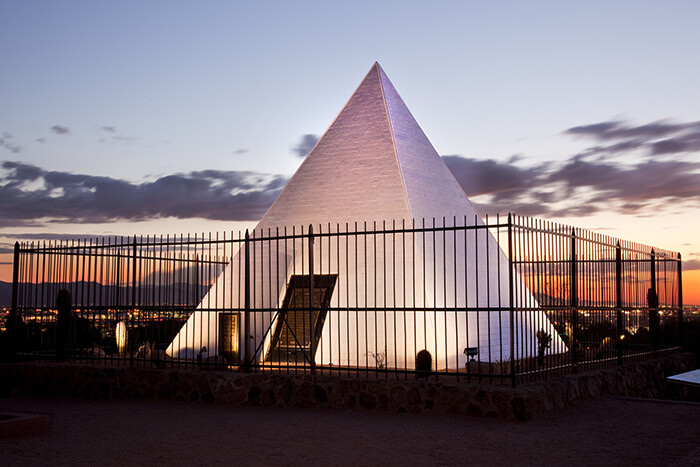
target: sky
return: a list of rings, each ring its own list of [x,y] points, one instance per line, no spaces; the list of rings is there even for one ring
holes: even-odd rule
[[[495,1],[415,2],[361,1],[346,2],[124,1],[119,2],[0,0],[0,280],[11,280],[11,249],[15,241],[94,236],[237,231],[254,226],[374,63],[378,60],[413,114],[482,215],[511,212],[564,223],[681,253],[684,260],[684,302],[700,304],[700,60],[696,59],[700,35],[700,1]]]

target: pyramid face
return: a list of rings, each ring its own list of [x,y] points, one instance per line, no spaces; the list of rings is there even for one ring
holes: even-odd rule
[[[380,66],[375,63],[345,106],[307,157],[258,225],[262,229],[285,226],[316,224],[402,220],[473,216],[475,211],[461,188],[417,123]]]
[[[388,114],[390,119],[395,148],[401,171],[405,191],[409,206],[411,217],[415,219],[426,219],[426,222],[433,217],[440,218],[445,215],[448,219],[453,216],[462,217],[466,215],[472,217],[476,212],[461,187],[434,148],[381,68],[376,64],[380,75]]]

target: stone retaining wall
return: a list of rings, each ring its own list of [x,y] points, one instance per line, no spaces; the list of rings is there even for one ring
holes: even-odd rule
[[[66,363],[20,363],[0,365],[0,396],[25,395],[59,395],[88,398],[111,399],[123,398],[156,399],[244,405],[363,410],[386,410],[394,412],[433,412],[527,420],[563,407],[575,400],[607,395],[661,398],[665,397],[678,398],[683,390],[664,381],[666,377],[696,368],[694,354],[673,354],[659,359],[600,371],[554,378],[513,389],[482,384],[355,379],[308,375],[280,375],[184,370],[89,366]]]

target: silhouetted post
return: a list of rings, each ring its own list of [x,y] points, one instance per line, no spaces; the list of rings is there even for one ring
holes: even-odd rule
[[[125,314],[121,308],[121,296],[120,291],[121,269],[121,258],[120,249],[117,249],[116,279],[115,286],[115,305],[117,316],[117,321],[126,321]],[[116,237],[115,242],[116,244]]]
[[[244,356],[245,360],[244,365],[244,371],[249,373],[251,360],[250,355],[250,276],[250,257],[249,253],[250,247],[249,232],[246,228],[244,246],[245,251],[244,258],[244,315],[245,319],[244,330],[244,338],[245,342],[244,351]]]
[[[308,241],[309,261],[309,274],[310,278],[309,287],[310,287],[309,294],[309,310],[310,322],[309,326],[310,330],[310,359],[309,357],[311,374],[315,374],[315,334],[314,305],[315,307],[314,298],[314,264],[313,245],[314,241],[313,236],[313,227],[310,223],[308,231],[309,237]]]
[[[617,361],[618,365],[623,365],[623,338],[622,305],[622,255],[620,242],[618,240],[616,247],[616,304],[617,338]]]
[[[647,302],[649,313],[649,323],[652,351],[655,359],[657,356],[659,344],[659,328],[658,305],[658,297],[656,283],[656,257],[655,252],[652,248],[651,253],[650,267],[651,265],[651,286],[647,294]]]
[[[137,259],[137,240],[136,235],[134,235],[132,249],[132,282],[131,280],[132,287],[131,300],[132,308],[132,312],[136,312],[136,287],[137,265],[136,263]],[[134,365],[134,354],[133,350],[130,354],[130,366],[133,367]]]
[[[508,213],[508,255],[509,287],[509,325],[510,333],[509,337],[510,341],[510,365],[511,387],[516,388],[515,361],[515,354],[514,350],[515,344],[514,331],[515,333],[514,316],[514,274],[515,274],[513,262],[513,241],[512,214]]]
[[[20,320],[18,308],[19,271],[20,249],[20,245],[17,241],[14,246],[13,265],[13,281],[10,314],[6,322],[6,326],[10,345],[10,357],[13,361],[20,344]]]
[[[578,369],[577,365],[578,361],[577,349],[578,327],[578,316],[577,277],[576,239],[576,234],[575,229],[572,228],[571,241],[571,252],[570,289],[570,305],[572,313],[572,331],[571,335],[572,339],[571,345],[572,359],[572,369],[573,373],[577,373]]]
[[[683,338],[683,301],[682,278],[682,262],[681,255],[682,254],[678,253],[678,338],[678,345],[682,346],[684,341]]]
[[[11,305],[10,316],[15,318],[18,313],[18,298],[19,276],[19,251],[20,247],[19,242],[16,242],[14,246],[13,265],[13,281],[11,301]]]
[[[68,355],[71,345],[72,303],[72,299],[70,291],[65,289],[58,290],[56,301],[57,316],[56,333],[56,358],[63,361]]]
[[[429,351],[424,349],[417,353],[415,361],[416,377],[422,379],[427,379],[431,375],[432,371],[432,357]]]

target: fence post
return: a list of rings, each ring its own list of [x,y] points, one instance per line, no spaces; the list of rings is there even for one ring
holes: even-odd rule
[[[514,350],[515,344],[514,332],[515,328],[514,321],[514,282],[513,277],[515,273],[513,269],[513,263],[512,214],[508,213],[508,256],[509,288],[509,304],[510,354],[511,387],[516,388],[515,359],[515,354]]]
[[[135,234],[134,236],[132,248],[132,292],[131,297],[132,307],[135,312],[137,304],[136,303],[136,285],[137,277],[136,279],[137,273],[137,238]]]
[[[309,286],[310,287],[309,294],[310,335],[310,356],[309,360],[311,369],[311,374],[315,374],[315,351],[316,353],[315,339],[314,300],[314,262],[313,245],[314,241],[313,236],[313,227],[310,223],[308,231],[309,238],[308,240],[309,262],[309,275],[310,279]]]
[[[117,315],[118,316],[117,321],[126,321],[124,315],[123,311],[121,308],[120,292],[121,274],[121,247],[118,247],[116,251],[117,251],[116,260],[117,261],[116,268],[115,301],[115,307]],[[115,236],[115,245],[117,240]]]
[[[66,289],[62,289],[58,291],[56,299],[56,308],[57,312],[56,321],[56,358],[59,360],[64,360],[69,356],[75,341],[75,335],[73,313],[73,303],[70,290]]]
[[[683,304],[682,281],[682,262],[681,255],[682,254],[678,253],[678,316],[678,345],[683,346],[684,339],[683,328]]]
[[[249,253],[250,247],[249,232],[246,228],[244,246],[245,250],[244,261],[244,318],[245,322],[244,327],[244,337],[245,341],[244,352],[244,371],[249,373],[251,360],[250,357],[250,281],[250,257]]]
[[[618,365],[623,365],[623,339],[622,306],[622,255],[620,242],[618,240],[616,247],[616,304],[617,338],[617,361]]]
[[[657,358],[659,338],[658,302],[658,298],[656,282],[656,257],[655,250],[652,248],[650,257],[651,275],[651,286],[648,292],[647,302],[649,315],[649,324],[653,357]]]
[[[13,282],[11,300],[11,307],[10,314],[13,321],[17,318],[18,308],[18,300],[19,278],[19,252],[20,246],[18,241],[14,244],[13,267]]]
[[[132,320],[134,319],[136,308],[136,281],[137,269],[136,265],[137,251],[137,239],[135,234],[134,236],[132,248],[132,289],[131,297],[132,313]],[[134,353],[133,348],[130,354],[130,366],[133,367],[134,363]],[[138,341],[136,344],[138,351]]]
[[[10,356],[13,361],[20,342],[19,330],[20,318],[18,308],[19,275],[20,246],[19,242],[15,242],[13,260],[13,279],[10,314],[6,322],[6,326],[10,343]]]
[[[572,228],[571,241],[571,253],[570,290],[570,304],[572,315],[571,349],[572,353],[572,372],[577,374],[578,370],[578,318],[577,276],[576,240],[576,233],[575,228]]]

